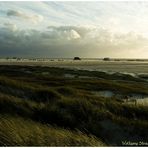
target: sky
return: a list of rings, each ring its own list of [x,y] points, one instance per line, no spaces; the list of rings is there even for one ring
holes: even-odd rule
[[[133,1],[135,2],[127,1],[122,2],[120,1],[91,1],[93,2],[83,1],[80,2],[76,1],[35,1],[37,2],[29,1],[24,2],[22,1],[14,1],[4,2],[0,1],[0,57],[9,57],[13,56],[20,57],[33,57],[56,58],[71,58],[77,56],[85,58],[101,58],[105,57],[118,58],[148,58],[148,1],[143,2],[141,1]]]

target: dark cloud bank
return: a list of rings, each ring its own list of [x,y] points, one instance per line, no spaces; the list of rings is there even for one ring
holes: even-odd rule
[[[113,34],[109,31],[105,29],[99,28],[86,27],[66,26],[62,26],[58,27],[50,26],[44,31],[32,30],[19,30],[14,24],[6,23],[4,27],[0,28],[0,56],[10,56],[33,57],[72,57],[76,56],[87,57],[94,57],[113,56],[113,55],[117,56],[119,55],[120,57],[130,50],[135,50],[142,46],[146,46],[147,41],[144,37],[137,35],[133,33],[123,34]],[[14,12],[10,12],[6,15],[21,15]]]

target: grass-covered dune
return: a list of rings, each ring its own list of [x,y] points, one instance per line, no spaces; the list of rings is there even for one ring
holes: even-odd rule
[[[6,116],[0,116],[0,145],[3,146],[83,146],[104,146],[104,145],[101,141],[90,135],[91,136],[88,136],[84,134],[79,131],[72,132],[69,130],[64,129],[50,126],[51,125],[45,125],[29,120],[25,120],[22,118],[15,116],[17,117],[8,116],[4,115]]]
[[[114,97],[107,98],[94,95],[93,91],[108,90],[124,95],[127,95],[133,93],[148,95],[148,83],[141,79],[121,75],[112,75],[101,72],[94,72],[77,70],[73,70],[61,68],[54,68],[34,66],[0,66],[0,145],[3,146],[77,146],[118,146],[123,144],[123,141],[140,141],[147,142],[148,124],[148,107],[139,105],[125,103],[121,97],[121,99]]]

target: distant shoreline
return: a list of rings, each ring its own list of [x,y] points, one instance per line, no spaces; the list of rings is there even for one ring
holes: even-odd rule
[[[112,61],[94,60],[61,60],[57,59],[51,60],[27,60],[29,59],[19,60],[14,59],[4,60],[0,59],[0,65],[14,65],[31,66],[39,66],[56,67],[75,69],[78,69],[96,71],[114,72],[121,72],[137,74],[148,74],[148,61]]]
[[[33,57],[31,58],[32,57],[28,58],[23,57],[25,58],[19,57],[8,57],[6,58],[0,57],[0,61],[3,60],[18,60],[16,61],[24,60],[22,61],[27,60],[32,60],[30,61],[40,60],[44,60],[42,61],[46,60],[44,61],[57,60],[72,60],[75,58],[61,58],[63,57],[59,58],[45,58],[39,57],[41,58],[36,58]],[[148,57],[147,59],[141,58],[112,58],[107,57],[107,58],[109,58],[109,61],[139,61],[137,62],[142,61],[148,61]],[[91,61],[95,60],[100,61],[104,61],[105,58],[82,58],[80,56],[81,60],[91,60]]]

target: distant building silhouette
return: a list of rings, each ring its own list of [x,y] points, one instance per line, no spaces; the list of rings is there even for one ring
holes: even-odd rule
[[[106,57],[102,60],[106,61],[110,61],[110,58],[108,57]]]
[[[74,57],[73,61],[74,60],[82,60],[78,57]]]

